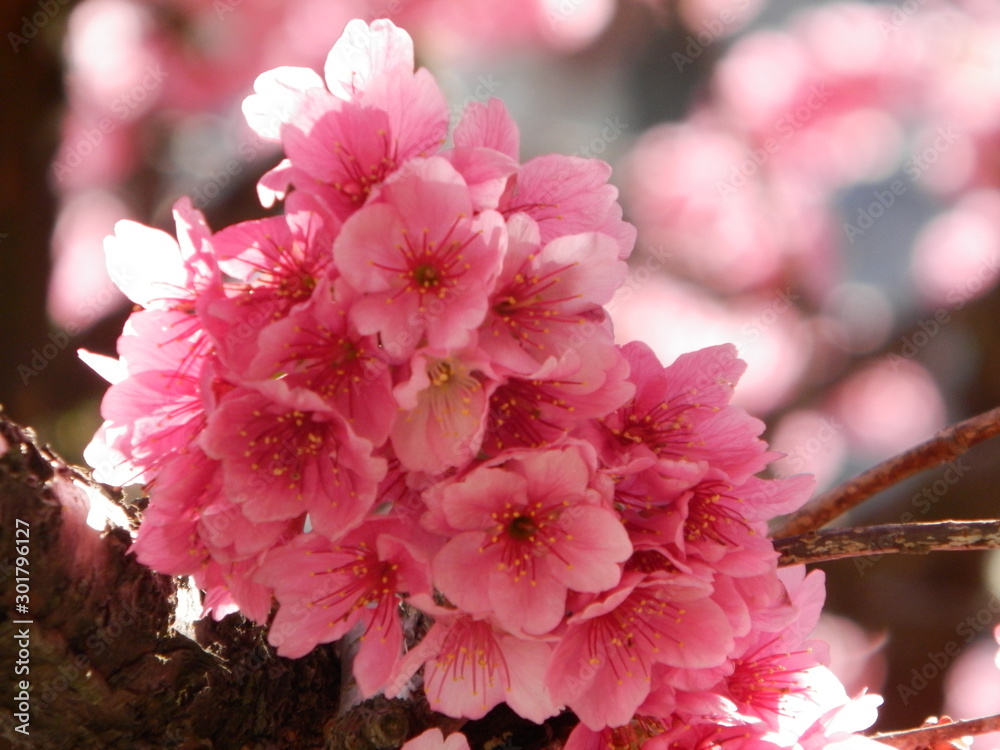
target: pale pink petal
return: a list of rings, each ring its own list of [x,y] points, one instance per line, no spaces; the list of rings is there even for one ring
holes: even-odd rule
[[[515,161],[519,159],[519,130],[502,99],[492,97],[485,103],[478,101],[471,102],[465,109],[453,135],[454,144],[459,147],[482,148],[489,148],[506,155]]]
[[[254,93],[243,101],[242,110],[250,127],[265,140],[278,141],[280,137],[282,124],[293,121],[301,104],[305,92],[312,88],[323,88],[323,80],[313,69],[285,66],[267,71],[258,76],[254,83]]]
[[[374,20],[370,25],[359,19],[353,19],[346,25],[342,34],[329,53],[324,68],[325,80],[331,92],[343,100],[353,100],[362,95],[376,77],[398,72],[399,67],[406,73],[412,73],[414,64],[414,52],[411,37],[387,19]]]
[[[184,268],[179,247],[176,240],[165,232],[142,225],[136,222],[125,220],[115,224],[115,234],[105,239],[105,251],[109,276],[122,291],[135,303],[147,307],[159,300],[176,298],[185,289],[188,275]]]
[[[127,376],[127,368],[124,362],[117,359],[93,352],[82,348],[77,350],[78,355],[80,359],[99,375],[107,381],[112,384],[120,382]]]
[[[434,727],[403,744],[401,750],[469,750],[468,741],[464,734],[457,732],[450,734],[446,741],[440,728]]]

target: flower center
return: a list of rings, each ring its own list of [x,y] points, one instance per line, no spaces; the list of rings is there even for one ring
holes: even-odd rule
[[[418,289],[428,289],[438,286],[441,281],[441,277],[437,268],[433,265],[425,263],[417,266],[412,273]]]
[[[509,535],[514,539],[518,541],[528,541],[532,539],[539,528],[530,516],[516,515],[511,521],[507,530]]]
[[[452,374],[452,370],[448,362],[442,360],[436,362],[427,369],[427,374],[430,381],[434,386],[442,386],[447,384],[451,378]]]

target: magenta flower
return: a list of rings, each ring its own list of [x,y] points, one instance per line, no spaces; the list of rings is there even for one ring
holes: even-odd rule
[[[797,737],[795,747],[804,750],[885,750],[889,746],[864,736],[860,732],[869,728],[877,717],[877,706],[881,704],[882,698],[876,695],[861,695],[851,701],[843,697],[837,706],[827,711],[808,728]]]
[[[788,746],[772,741],[759,726],[742,724],[732,725],[710,721],[704,721],[693,724],[678,721],[674,723],[670,730],[651,739],[642,747],[649,750],[674,750],[679,747],[688,750],[717,750],[721,748],[728,750],[780,750]]]
[[[99,478],[123,484],[152,478],[151,470],[173,453],[185,451],[204,424],[205,403],[198,383],[211,375],[205,366],[213,347],[194,311],[199,293],[217,282],[219,273],[205,243],[210,234],[200,214],[185,197],[173,206],[179,242],[163,232],[126,221],[116,224],[116,234],[104,242],[110,276],[133,302],[146,308],[131,315],[118,342],[120,362],[105,369],[115,378],[101,405],[105,423],[86,451],[100,469]]]
[[[543,245],[557,237],[588,232],[599,232],[613,238],[618,246],[620,259],[627,258],[632,251],[636,234],[634,227],[622,220],[622,210],[617,201],[618,189],[607,183],[611,173],[611,167],[602,161],[558,154],[551,154],[534,158],[522,165],[500,202],[499,210],[508,218],[519,212],[525,213],[538,223]]]
[[[111,385],[102,402],[101,409],[105,424],[88,449],[92,456],[108,450],[121,457],[122,464],[106,476],[109,481],[117,480],[123,484],[153,478],[156,469],[172,455],[186,453],[205,425],[207,402],[202,389],[203,382],[213,380],[213,368],[206,354],[209,348],[201,328],[192,326],[189,314],[173,310],[150,309],[132,313],[118,341],[122,379]]]
[[[317,533],[303,534],[284,547],[268,554],[254,579],[273,588],[280,606],[271,626],[269,639],[280,655],[293,658],[303,656],[318,644],[338,640],[358,624],[363,628],[360,650],[354,660],[354,673],[363,695],[367,698],[380,690],[387,681],[401,654],[403,633],[397,610],[400,595],[430,594],[427,562],[418,545],[408,543],[406,527],[392,519],[372,519],[348,534],[336,545]]]
[[[152,496],[136,538],[134,548],[137,559],[155,569],[173,575],[211,575],[208,569],[229,569],[236,563],[250,572],[259,554],[302,530],[302,518],[263,523],[252,521],[243,514],[241,506],[230,502],[222,489],[221,465],[196,448],[188,453],[169,461],[147,487]],[[262,605],[246,615],[262,621],[270,608],[270,591]],[[236,576],[232,581],[238,586],[243,580],[243,576]]]
[[[488,211],[473,217],[468,187],[451,165],[442,157],[413,160],[383,187],[380,202],[370,203],[353,215],[345,224],[334,246],[334,258],[344,281],[363,295],[350,311],[354,324],[362,334],[379,334],[384,347],[397,363],[404,360],[423,342],[434,348],[462,347],[472,342],[474,330],[483,321],[488,304],[484,291],[491,288],[499,272],[507,237],[501,215]]]
[[[635,399],[601,421],[607,433],[604,440],[609,462],[622,466],[638,458],[649,457],[707,461],[726,472],[732,479],[741,480],[759,471],[778,455],[766,453],[766,445],[757,437],[765,425],[739,409],[728,405],[733,387],[747,365],[735,356],[735,347],[727,344],[680,356],[675,362],[664,369],[650,348],[640,342],[632,342],[622,347],[622,352],[631,365],[630,379],[636,386]]]
[[[261,329],[257,341],[258,353],[245,372],[248,378],[259,380],[279,378],[291,388],[303,388],[317,395],[361,436],[377,445],[384,442],[392,426],[397,410],[392,394],[391,371],[376,338],[359,334],[349,319],[350,299],[346,293],[336,300],[328,282],[321,281],[309,301],[284,318]]]
[[[444,140],[447,127],[447,106],[437,86],[426,71],[420,70],[408,80],[395,76],[379,76],[357,101],[345,102],[320,89],[311,89],[306,92],[294,123],[282,128],[282,140],[293,168],[288,172],[290,180],[297,188],[313,192],[328,205],[334,215],[345,219],[364,204],[373,190],[398,168],[414,157],[433,154]]]
[[[648,545],[663,545],[674,559],[689,564],[693,557],[710,563],[715,570],[737,577],[759,575],[773,570],[776,554],[768,537],[766,520],[798,508],[807,500],[814,485],[812,477],[800,476],[782,480],[763,480],[753,476],[741,483],[731,481],[724,473],[701,462],[668,461],[664,460],[640,472],[625,477],[616,488],[616,498],[626,507],[625,516],[631,534]]]
[[[205,452],[222,462],[225,489],[231,500],[242,504],[247,517],[259,522],[286,519],[308,512],[315,528],[334,539],[359,524],[374,502],[376,488],[385,472],[385,462],[371,456],[371,443],[357,436],[337,413],[326,409],[321,399],[309,392],[289,390],[281,381],[259,383],[259,390],[237,388],[224,395],[210,418],[201,440]]]
[[[538,448],[557,442],[560,437],[624,404],[633,394],[634,388],[626,379],[628,364],[609,340],[597,335],[593,339],[578,341],[576,347],[564,349],[560,357],[551,357],[527,375],[512,375],[493,392],[490,403],[490,422],[482,450],[489,455],[497,455],[505,450],[527,447]]]
[[[480,718],[499,703],[505,702],[520,715],[539,724],[557,712],[558,708],[542,684],[552,647],[549,643],[519,639],[498,629],[485,620],[478,620],[468,616],[445,616],[439,617],[426,635],[402,660],[400,672],[392,684],[401,684],[423,664],[424,670],[424,690],[431,708],[454,717]],[[393,697],[398,691],[389,690],[386,697]]]
[[[191,312],[192,304],[198,293],[217,277],[217,269],[205,242],[210,234],[202,214],[194,208],[190,200],[185,197],[178,200],[173,207],[173,214],[178,234],[178,241],[162,231],[128,221],[119,221],[115,227],[115,234],[105,239],[105,253],[109,276],[115,283],[133,302],[146,308]]]
[[[618,258],[626,259],[634,247],[636,233],[634,227],[622,220],[622,210],[617,201],[618,190],[607,182],[611,173],[610,166],[598,160],[553,154],[535,158],[524,164],[507,180],[497,208],[509,219],[522,212],[539,224],[541,244],[546,244],[557,237],[592,232],[598,232],[611,238],[618,248]],[[474,103],[467,108],[454,133],[455,150],[488,150],[515,160],[519,158],[519,132],[502,101],[493,98],[486,104]]]
[[[498,152],[514,160],[519,160],[520,140],[518,127],[501,99],[491,98],[486,102],[472,101],[463,112],[453,134],[453,140],[457,148],[479,149],[484,148]]]
[[[583,341],[604,332],[602,307],[625,278],[626,264],[619,259],[619,247],[609,235],[589,233],[559,237],[541,247],[538,225],[523,214],[515,214],[508,222],[509,242],[501,273],[490,301],[490,310],[482,329],[481,346],[489,352],[496,363],[513,372],[528,374],[549,358],[562,356],[568,347],[579,347]],[[609,330],[599,341],[608,349],[611,339]]]
[[[213,338],[220,357],[227,366],[239,374],[244,372],[257,352],[259,333],[265,325],[281,319],[308,302],[315,288],[326,276],[331,265],[330,248],[338,225],[318,210],[310,210],[316,206],[307,196],[297,195],[289,199],[288,213],[284,216],[244,222],[225,228],[211,237],[211,245],[221,269],[239,282],[211,286],[199,299],[199,312]]]
[[[250,559],[242,561],[229,563],[219,563],[213,560],[191,575],[196,587],[205,591],[202,616],[212,615],[213,619],[219,620],[235,612],[241,612],[248,618],[259,623],[266,622],[272,603],[272,590],[254,581],[253,576],[257,570],[257,559]]]
[[[661,720],[654,717],[636,715],[627,724],[616,727],[607,727],[595,731],[583,723],[578,724],[572,731],[565,744],[565,750],[607,750],[611,748],[633,748],[644,747],[647,741],[666,732],[667,728]]]
[[[156,488],[155,500],[150,503],[136,538],[134,549],[137,558],[146,565],[171,575],[189,575],[205,565],[210,555],[206,544],[197,532],[201,509],[218,498],[221,483],[218,471],[218,463],[204,455],[201,451],[195,451],[181,459],[170,462],[161,473],[161,488]]]
[[[487,375],[488,365],[481,353],[474,351],[459,351],[449,355],[447,351],[420,350],[412,357],[409,379],[395,387],[394,392],[400,410],[391,432],[391,443],[396,456],[406,469],[436,474],[470,461],[478,453],[486,423],[486,413],[489,397],[497,383]]]
[[[511,453],[490,462],[436,492],[441,511],[456,534],[433,559],[434,582],[454,604],[475,615],[491,614],[508,632],[540,634],[551,631],[563,620],[568,590],[598,593],[616,585],[621,575],[621,565],[631,553],[631,547],[621,522],[592,484],[594,472],[593,455],[584,445],[568,444],[560,448]]]
[[[433,155],[447,136],[448,106],[432,76],[424,69],[414,72],[413,45],[408,35],[385,18],[368,25],[359,20],[350,21],[329,55],[324,69],[328,92],[317,73],[299,68],[284,68],[262,75],[255,84],[256,93],[243,103],[253,127],[266,138],[280,137],[289,159],[262,179],[262,197],[268,205],[275,197],[284,198],[289,184],[316,195],[336,217],[344,219],[363,205],[371,193],[386,177],[413,157]]]
[[[738,711],[751,719],[761,719],[775,731],[803,712],[813,713],[817,704],[813,694],[824,681],[817,678],[818,665],[817,660],[822,652],[812,648],[822,644],[804,645],[797,650],[788,651],[786,642],[778,636],[762,634],[753,639],[752,644],[739,658],[734,659],[734,671],[725,681],[726,688]]]
[[[683,575],[627,573],[619,586],[570,617],[566,631],[555,649],[546,682],[555,700],[569,706],[587,726],[594,730],[627,724],[651,691],[654,665],[659,663],[686,668],[713,667],[722,664],[733,646],[732,631],[723,610],[707,596],[702,583]]]

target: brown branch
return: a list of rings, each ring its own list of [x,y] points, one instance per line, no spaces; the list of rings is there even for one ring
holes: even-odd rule
[[[1000,731],[1000,714],[981,718],[944,723],[913,729],[872,735],[871,739],[902,750],[918,750],[937,747],[939,743],[949,743],[964,737],[985,734]]]
[[[803,534],[774,540],[775,549],[780,553],[779,566],[786,566],[827,561],[845,558],[887,554],[926,554],[932,551],[962,551],[1000,548],[1000,520],[978,520],[974,521],[950,521],[926,523],[891,524],[807,532]]]
[[[1000,434],[1000,407],[942,429],[935,437],[881,463],[839,486],[814,498],[810,503],[775,528],[772,537],[787,537],[818,529],[877,493],[917,473],[950,460],[964,453],[974,445]]]

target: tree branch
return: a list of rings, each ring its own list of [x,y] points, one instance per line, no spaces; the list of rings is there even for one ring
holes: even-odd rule
[[[973,736],[1000,731],[1000,714],[981,718],[943,723],[915,729],[871,735],[871,739],[902,750],[917,750],[938,747],[938,743],[948,743],[967,736]]]
[[[1000,548],[1000,520],[978,520],[974,521],[950,521],[926,523],[891,524],[816,531],[809,531],[803,534],[774,540],[775,549],[780,553],[779,566],[786,566],[827,561],[845,558],[887,554],[924,554],[934,551],[962,551]]]
[[[935,437],[881,463],[839,486],[817,497],[774,529],[772,537],[787,537],[818,529],[877,493],[915,474],[948,461],[964,453],[974,445],[1000,434],[1000,407],[942,429]]]

